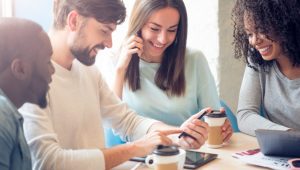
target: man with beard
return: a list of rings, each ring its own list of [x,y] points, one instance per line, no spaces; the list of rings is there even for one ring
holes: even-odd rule
[[[31,159],[29,149],[23,133],[23,117],[18,113],[17,108],[21,107],[25,102],[29,102],[40,105],[38,106],[44,108],[48,105],[47,104],[46,96],[54,69],[50,61],[50,58],[52,54],[52,49],[49,38],[39,25],[29,20],[14,18],[0,18],[0,101],[0,169],[3,170],[7,169],[14,170],[31,170]]]
[[[119,0],[55,0],[54,5],[54,19],[53,26],[49,34],[53,48],[52,60],[56,71],[53,78],[48,95],[50,103],[46,109],[41,109],[29,104],[23,106],[21,110],[24,117],[25,134],[33,157],[33,169],[88,170],[110,169],[132,157],[149,155],[157,145],[170,145],[175,143],[188,148],[199,148],[207,138],[207,124],[196,119],[202,112],[193,116],[180,127],[172,127],[157,121],[139,116],[110,91],[103,78],[94,64],[97,51],[112,46],[112,39],[111,35],[118,25],[124,21],[126,13],[123,3]],[[133,142],[110,148],[104,148],[104,142],[103,125],[114,129],[125,140]],[[170,134],[179,133],[183,130],[195,138],[187,137],[172,140],[166,136]]]

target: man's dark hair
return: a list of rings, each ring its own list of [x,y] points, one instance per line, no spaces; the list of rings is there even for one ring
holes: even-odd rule
[[[55,29],[61,29],[65,27],[68,14],[73,10],[75,10],[81,15],[85,17],[90,17],[95,18],[98,22],[105,23],[113,23],[120,24],[125,20],[126,14],[126,9],[122,1],[118,0],[54,0],[53,12],[54,14],[54,21],[53,25]]]

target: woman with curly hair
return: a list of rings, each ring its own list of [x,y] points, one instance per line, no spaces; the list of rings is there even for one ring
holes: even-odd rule
[[[247,65],[240,91],[239,101],[237,114],[238,124],[241,131],[254,136],[256,129],[293,130],[300,130],[300,30],[300,0],[237,0],[232,13],[232,18],[234,22],[234,35],[235,57],[242,58],[246,61]]]

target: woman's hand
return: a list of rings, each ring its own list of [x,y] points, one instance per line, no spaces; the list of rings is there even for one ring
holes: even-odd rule
[[[233,133],[233,130],[230,122],[227,118],[225,121],[225,122],[221,128],[222,128],[222,133],[223,141],[224,143],[228,143],[229,140]]]
[[[232,136],[233,132],[233,131],[230,121],[228,119],[227,117],[224,123],[221,128],[222,131],[221,134],[223,138],[223,142],[226,143],[228,143],[231,136]],[[221,106],[220,111],[221,113],[225,113],[225,109],[222,107]]]
[[[114,93],[121,99],[122,99],[122,95],[123,91],[124,81],[127,70],[133,54],[137,53],[140,57],[142,55],[143,51],[143,40],[139,37],[135,35],[132,36],[123,44],[116,68],[115,76],[114,80],[113,89]]]
[[[123,44],[120,55],[118,60],[117,67],[118,70],[122,70],[125,73],[127,70],[129,63],[131,60],[133,54],[137,53],[139,57],[142,55],[143,51],[143,42],[142,38],[141,38],[136,35],[133,35]]]
[[[208,134],[208,125],[207,123],[197,118],[205,112],[211,112],[211,110],[210,108],[206,108],[204,109],[203,109],[198,113],[192,116],[181,125],[181,129],[186,133],[192,136],[193,137],[187,136],[183,136],[183,137],[179,139],[179,145],[183,147],[183,148],[196,149],[200,148],[205,142],[207,140]]]

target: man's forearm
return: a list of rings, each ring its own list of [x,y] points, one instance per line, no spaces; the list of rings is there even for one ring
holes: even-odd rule
[[[156,146],[159,145],[171,145],[172,141],[168,138],[165,136],[168,136],[172,134],[178,134],[182,131],[177,127],[170,126],[165,124],[161,122],[154,122],[150,127],[147,132],[147,135],[135,141],[114,147],[102,150],[105,160],[105,169],[110,169],[128,160],[133,157],[144,156],[151,153]]]
[[[152,124],[149,129],[147,133],[153,132],[156,131],[169,130],[178,129],[178,127],[176,127],[169,125],[166,124],[161,122],[156,122]]]
[[[102,150],[103,153],[105,158],[105,169],[110,169],[124,162],[137,155],[137,153],[136,155],[137,150],[134,144],[134,143],[128,143]]]

